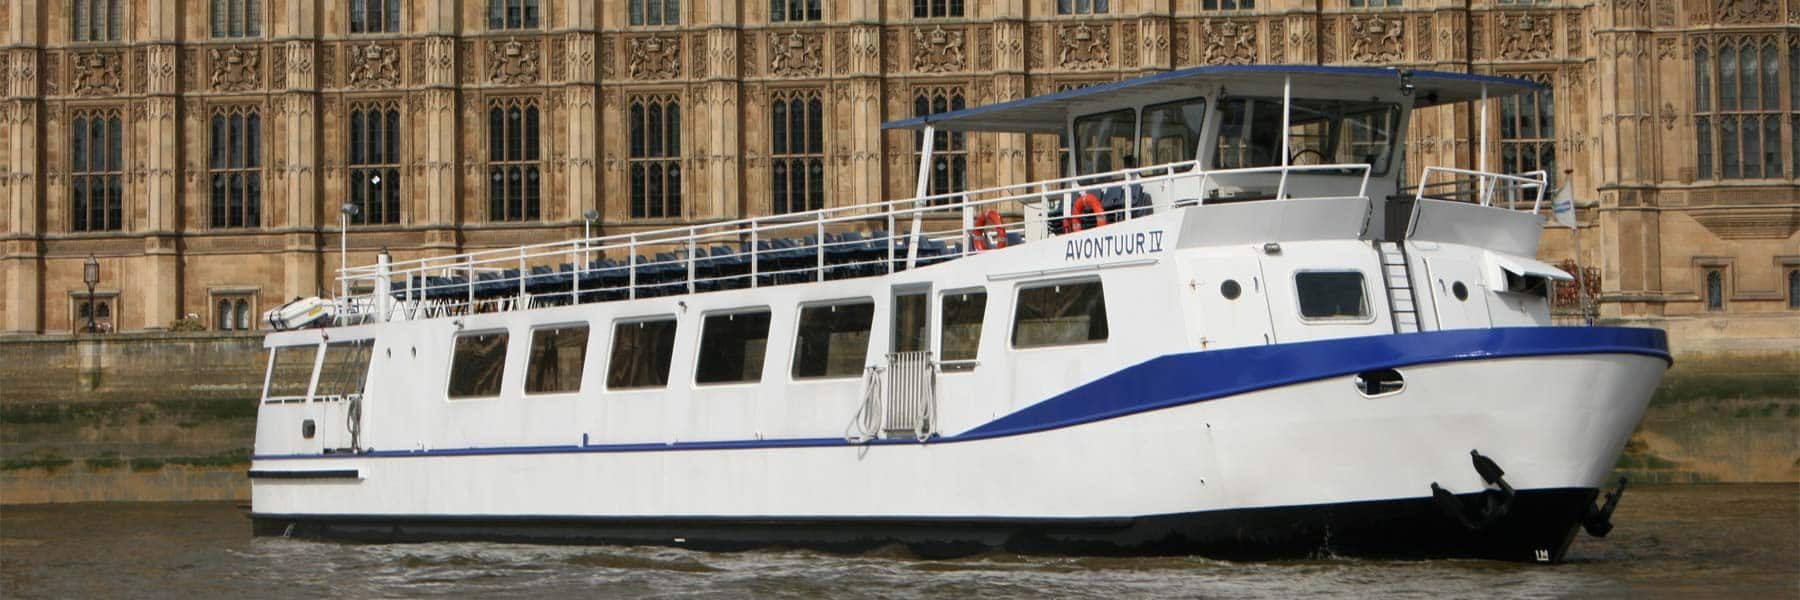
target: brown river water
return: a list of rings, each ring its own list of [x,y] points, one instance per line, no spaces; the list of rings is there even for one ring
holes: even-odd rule
[[[191,597],[266,598],[490,597],[770,598],[1275,598],[1320,597],[1429,598],[1630,598],[1699,597],[1800,598],[1800,485],[1790,484],[1633,486],[1615,516],[1616,530],[1606,539],[1578,538],[1565,564],[1547,566],[1470,560],[1398,561],[1335,559],[1230,563],[1202,558],[1096,558],[1023,556],[993,553],[952,560],[921,560],[896,552],[844,556],[798,551],[710,553],[664,548],[551,546],[466,543],[364,545],[251,537],[246,511],[239,505],[203,503],[0,506],[0,598]]]

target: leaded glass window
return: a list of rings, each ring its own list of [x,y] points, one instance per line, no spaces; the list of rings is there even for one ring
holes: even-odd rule
[[[117,108],[76,112],[70,123],[70,160],[69,167],[70,231],[117,231],[123,228],[122,200],[123,194],[122,125],[120,112]]]
[[[507,98],[491,102],[488,113],[488,181],[489,219],[493,221],[517,221],[534,220],[540,218],[541,184],[540,112],[536,102],[518,98]]]
[[[771,162],[770,172],[772,213],[783,213],[822,209],[824,205],[825,186],[824,114],[821,93],[814,90],[777,93],[771,100],[770,118]]]
[[[262,8],[261,0],[211,0],[211,37],[222,38],[255,37],[261,36]]]
[[[681,111],[679,102],[672,96],[648,96],[633,99],[628,108],[629,160],[629,210],[632,218],[673,218],[682,216]]]
[[[965,134],[961,132],[937,132],[934,140],[927,193],[932,195],[962,192],[967,190],[967,152]],[[914,98],[913,116],[924,116],[965,109],[966,105],[962,90],[957,88],[935,87],[916,90]],[[922,150],[924,137],[922,131],[914,133],[915,147]],[[933,203],[948,203],[950,199],[940,199]]]
[[[209,176],[210,224],[215,228],[259,227],[260,223],[261,178],[260,145],[261,122],[259,112],[251,107],[226,107],[213,110],[209,134]]]
[[[401,222],[401,167],[400,146],[401,130],[400,113],[396,104],[391,101],[353,105],[349,118],[347,166],[349,201],[360,209],[351,219],[352,224],[392,224]]]

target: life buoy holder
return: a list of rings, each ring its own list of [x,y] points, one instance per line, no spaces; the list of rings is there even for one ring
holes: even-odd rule
[[[1083,230],[1082,218],[1088,215],[1093,215],[1095,219],[1095,227],[1103,226],[1108,224],[1104,209],[1098,197],[1091,192],[1084,192],[1078,198],[1063,221],[1063,227],[1064,233],[1075,233]]]
[[[1008,242],[1006,230],[999,213],[994,209],[990,209],[977,216],[972,233],[972,247],[978,251],[1005,248]]]

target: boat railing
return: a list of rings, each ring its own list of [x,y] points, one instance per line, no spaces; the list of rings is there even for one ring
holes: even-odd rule
[[[1056,227],[1072,215],[1050,215],[1053,206],[1069,213],[1074,200],[1087,192],[1122,199],[1097,213],[1078,215],[1085,227],[1128,220],[1183,205],[1206,203],[1204,196],[1172,200],[1172,189],[1204,190],[1249,176],[1288,177],[1298,174],[1361,174],[1354,197],[1365,197],[1370,173],[1367,164],[1293,165],[1206,171],[1198,161],[1179,162],[860,205],[725,221],[392,262],[384,254],[375,265],[347,268],[339,273],[338,324],[526,309],[553,305],[638,298],[878,275],[946,261],[1006,245],[1018,245],[1069,229]]]
[[[1475,170],[1436,166],[1425,166],[1416,186],[1411,189],[1415,201],[1428,198],[1472,203],[1486,207],[1497,207],[1498,201],[1503,200],[1508,210],[1519,210],[1520,202],[1529,201],[1531,213],[1540,210],[1547,186],[1548,172],[1540,170],[1516,174],[1506,174]],[[1432,175],[1439,175],[1435,183]]]

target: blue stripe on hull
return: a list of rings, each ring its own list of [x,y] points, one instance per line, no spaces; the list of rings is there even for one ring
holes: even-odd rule
[[[1522,327],[1458,330],[1335,339],[1188,353],[1159,357],[1123,369],[956,436],[932,438],[934,444],[962,442],[1034,433],[1370,370],[1457,361],[1559,355],[1636,354],[1670,360],[1665,333],[1658,329],[1603,327]],[[372,450],[355,456],[391,457],[596,452],[631,452],[825,447],[855,445],[836,437],[795,439],[589,445],[568,445],[422,450]],[[256,460],[343,458],[347,455],[257,455]],[[917,444],[913,439],[893,439],[868,442],[872,444]]]

